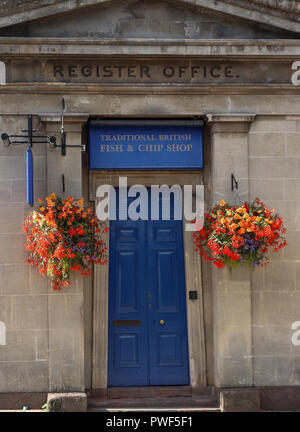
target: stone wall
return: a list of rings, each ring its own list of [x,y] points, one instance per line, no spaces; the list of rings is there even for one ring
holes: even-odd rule
[[[282,216],[287,229],[287,235],[288,247],[277,254],[273,254],[269,265],[263,269],[255,270],[251,276],[252,302],[253,362],[254,375],[252,380],[255,386],[300,385],[300,347],[292,345],[292,323],[300,320],[300,263],[300,163],[300,118],[263,116],[256,119],[251,128],[249,138],[249,162],[250,194],[251,200],[258,196],[265,201],[268,206],[277,210]]]
[[[30,213],[31,209],[26,203],[26,145],[6,148],[1,143],[0,148],[0,320],[6,324],[6,345],[0,346],[0,392],[38,392],[84,390],[83,307],[82,281],[74,278],[71,286],[60,292],[54,292],[47,279],[26,263],[22,225],[25,217]],[[61,159],[60,150],[52,151],[51,156],[47,155],[47,146],[43,144],[33,145],[35,189],[35,204],[38,197],[44,198],[48,193],[55,192],[61,195],[61,185],[54,181],[54,172],[59,176],[59,170],[64,168],[64,163]],[[66,171],[66,193],[77,197],[81,196],[81,149],[72,149],[67,158],[67,164],[73,168],[72,176]],[[0,129],[11,134],[19,134],[27,125],[25,116],[1,116]],[[35,116],[33,125],[39,132],[48,133],[51,128],[47,122],[41,124]],[[69,132],[69,143],[73,134],[77,143],[78,137],[73,127],[71,132],[67,123],[66,128]],[[79,140],[81,140],[81,124],[79,130]],[[55,130],[60,130],[56,123]]]
[[[43,278],[25,262],[24,237],[22,226],[25,216],[30,212],[26,203],[26,182],[25,178],[26,162],[26,146],[6,148],[1,144],[0,149],[0,320],[6,324],[6,345],[0,347],[0,392],[48,391],[49,385],[48,318],[48,294],[47,281]],[[46,154],[44,146],[35,146],[33,150],[35,166],[35,197],[44,196],[46,192]],[[26,128],[26,119],[9,116],[1,116],[1,130],[17,133]]]

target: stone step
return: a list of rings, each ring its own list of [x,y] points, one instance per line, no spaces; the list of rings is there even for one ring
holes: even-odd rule
[[[116,399],[129,398],[133,399],[138,398],[149,398],[156,397],[154,398],[165,397],[192,397],[192,386],[149,386],[147,387],[113,387],[107,389],[107,399]]]
[[[109,399],[89,398],[88,403],[89,410],[94,410],[92,409],[107,411],[115,410],[119,411],[144,410],[157,410],[176,411],[181,410],[185,411],[194,410],[192,411],[199,410],[206,408],[214,410],[219,408],[218,406],[216,398],[200,396],[196,396],[192,397],[176,397],[154,398],[133,398]]]

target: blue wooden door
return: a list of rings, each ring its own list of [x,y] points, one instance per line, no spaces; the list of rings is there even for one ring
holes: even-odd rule
[[[182,221],[173,220],[123,221],[110,221],[109,303],[108,378],[108,386],[184,385],[189,383],[187,328],[184,263]]]

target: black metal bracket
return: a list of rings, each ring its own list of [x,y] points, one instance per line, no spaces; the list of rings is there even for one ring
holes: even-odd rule
[[[5,146],[8,147],[11,145],[17,145],[28,144],[29,147],[32,148],[33,144],[42,144],[46,143],[51,145],[55,145],[57,139],[53,136],[39,135],[34,134],[37,131],[32,128],[32,120],[33,116],[28,114],[28,128],[21,131],[25,134],[19,135],[9,135],[6,133],[1,133],[1,138]],[[21,141],[18,139],[22,139]]]
[[[28,147],[26,155],[26,165],[27,187],[27,202],[30,206],[34,206],[34,185],[33,164],[33,160],[32,149],[33,145],[38,144],[42,144],[46,143],[53,147],[56,143],[56,138],[53,136],[38,135],[34,133],[37,131],[33,129],[32,124],[32,115],[28,115],[28,128],[22,130],[22,135],[9,135],[6,133],[2,133],[1,136],[4,146],[8,147],[12,145],[19,145],[28,144]]]
[[[61,144],[59,145],[56,144],[51,147],[54,148],[61,148],[61,154],[62,156],[66,156],[67,154],[67,147],[70,148],[77,148],[79,147],[83,150],[81,151],[85,151],[86,149],[85,145],[67,145],[67,135],[64,129],[64,115],[66,104],[65,105],[65,100],[63,97],[61,103],[62,103],[61,122]]]
[[[238,181],[235,179],[234,174],[231,174],[231,189],[233,192],[235,188],[236,189],[238,190]]]

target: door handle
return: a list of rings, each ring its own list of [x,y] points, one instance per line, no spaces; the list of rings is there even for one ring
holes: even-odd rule
[[[160,320],[160,325],[164,325],[165,323],[165,321],[164,320]]]

